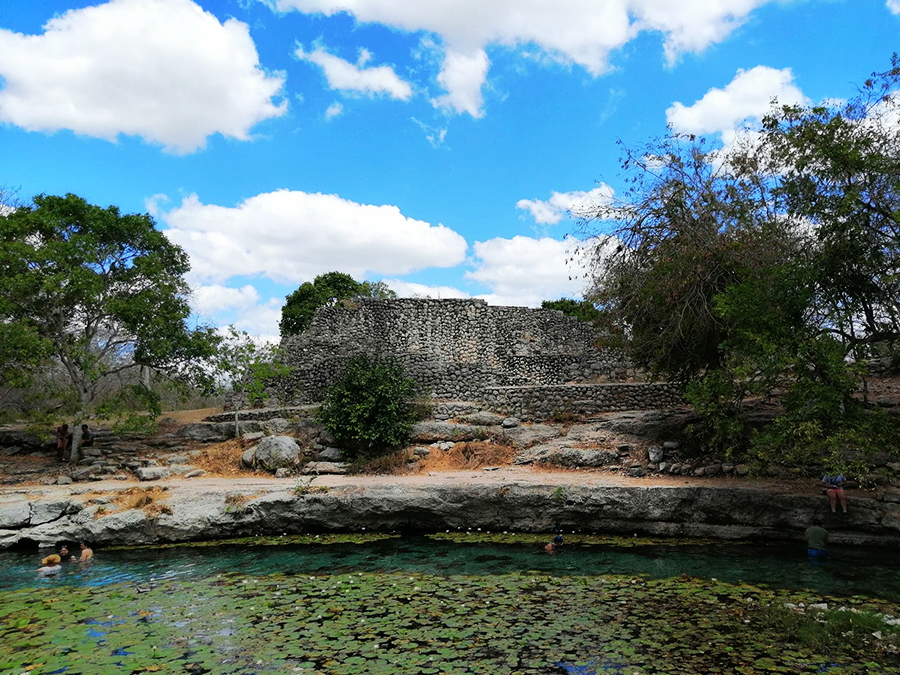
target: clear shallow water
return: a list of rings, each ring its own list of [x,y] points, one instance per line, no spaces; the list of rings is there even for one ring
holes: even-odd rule
[[[415,673],[459,675],[548,674],[759,673],[900,674],[900,658],[863,631],[858,645],[832,652],[796,642],[783,625],[773,625],[771,607],[782,611],[784,603],[817,602],[900,615],[900,560],[892,552],[839,549],[823,564],[810,564],[802,548],[728,544],[690,545],[632,540],[574,540],[557,556],[543,555],[540,545],[550,538],[518,537],[515,543],[436,540],[424,537],[401,537],[368,542],[262,546],[237,545],[99,550],[91,565],[70,565],[57,577],[39,578],[36,554],[0,553],[0,675],[164,673],[259,675],[293,673],[336,675]]]
[[[488,575],[533,571],[565,576],[576,575],[625,574],[664,578],[683,576],[767,585],[778,589],[811,589],[822,594],[867,595],[900,602],[900,554],[882,549],[837,548],[823,561],[810,561],[801,546],[720,543],[701,545],[632,544],[627,538],[620,541],[626,545],[569,543],[558,556],[543,555],[539,539],[520,544],[461,543],[431,539],[423,536],[407,536],[360,543],[345,543],[256,546],[240,544],[102,551],[98,550],[95,560],[87,566],[68,564],[59,575],[43,578],[35,572],[40,563],[38,554],[0,552],[0,590],[54,585],[93,586],[124,582],[144,584],[190,579],[231,572],[262,576],[277,573],[301,575],[360,572],[408,572],[443,575]]]

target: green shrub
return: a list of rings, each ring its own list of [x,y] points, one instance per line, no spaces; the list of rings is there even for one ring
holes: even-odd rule
[[[392,358],[376,355],[360,354],[351,358],[342,374],[330,388],[324,401],[317,414],[317,418],[339,443],[349,450],[352,458],[358,456],[377,456],[399,447],[406,441],[409,431],[417,419],[417,407],[413,399],[416,393],[416,383],[406,375],[402,367]]]

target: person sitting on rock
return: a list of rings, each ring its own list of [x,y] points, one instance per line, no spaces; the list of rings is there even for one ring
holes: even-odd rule
[[[82,424],[81,428],[82,432],[81,438],[83,447],[89,447],[94,445],[94,434],[90,430],[87,424]]]
[[[834,476],[828,475],[823,476],[821,483],[826,487],[822,492],[829,497],[831,512],[836,514],[836,502],[840,501],[843,513],[847,513],[847,502],[843,487],[847,482],[844,474],[839,474]]]
[[[81,554],[78,562],[84,563],[90,561],[93,557],[93,550],[84,542],[80,543]]]
[[[544,547],[544,551],[549,554],[554,554],[560,549],[563,544],[563,539],[562,535],[557,535],[553,540]]]

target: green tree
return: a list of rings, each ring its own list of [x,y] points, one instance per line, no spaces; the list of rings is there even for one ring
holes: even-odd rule
[[[406,375],[401,365],[389,357],[358,354],[350,359],[341,375],[329,389],[318,413],[318,419],[337,441],[358,455],[373,456],[402,446],[417,418],[417,410],[413,400],[417,390],[415,382]]]
[[[775,106],[751,141],[728,150],[709,150],[701,138],[672,136],[623,157],[629,189],[624,200],[596,212],[612,231],[599,237],[594,249],[597,271],[592,297],[619,327],[636,361],[654,371],[687,382],[687,394],[701,418],[695,431],[709,449],[740,451],[750,439],[742,423],[742,402],[750,395],[770,396],[778,392],[785,411],[779,420],[753,442],[753,451],[770,462],[779,457],[798,462],[829,456],[834,463],[837,438],[844,448],[871,449],[890,435],[875,432],[871,416],[852,398],[868,355],[896,351],[900,328],[900,136],[898,125],[900,64],[895,56],[890,70],[872,75],[855,98],[843,106]]]
[[[317,308],[334,305],[338,302],[356,297],[363,297],[379,299],[396,299],[396,293],[387,287],[384,282],[357,282],[349,275],[336,271],[317,276],[313,282],[306,282],[288,296],[282,310],[282,317],[280,323],[280,331],[282,336],[297,334],[305,330],[310,324]]]
[[[555,310],[560,311],[581,321],[599,326],[604,322],[605,314],[599,310],[593,303],[587,300],[576,300],[568,298],[561,298],[556,300],[544,300],[541,305],[542,309]]]
[[[80,415],[101,393],[105,383],[125,371],[142,368],[198,376],[192,365],[213,352],[216,340],[211,328],[188,329],[186,321],[190,313],[187,301],[188,287],[183,277],[189,268],[187,255],[156,229],[150,215],[122,214],[116,206],[101,208],[69,193],[65,197],[38,195],[31,205],[19,207],[0,218],[0,310],[3,329],[28,344],[41,346],[36,354],[51,354],[65,372]],[[10,360],[18,368],[28,367],[28,361],[14,355]]]
[[[254,340],[247,332],[239,331],[233,326],[227,326],[226,335],[217,347],[215,355],[209,359],[213,376],[222,386],[229,388],[233,394],[235,436],[239,436],[239,411],[265,401],[268,397],[267,388],[276,379],[288,375],[291,368],[279,361],[279,350],[275,346]]]

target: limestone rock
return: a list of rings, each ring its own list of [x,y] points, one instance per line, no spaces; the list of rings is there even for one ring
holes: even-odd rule
[[[413,456],[424,458],[429,456],[431,452],[430,448],[420,447],[415,447],[413,450]]]
[[[57,485],[70,485],[73,481],[70,476],[59,476],[55,481]]]
[[[256,448],[255,459],[257,465],[265,469],[273,472],[279,468],[292,468],[297,466],[300,460],[301,451],[294,439],[286,436],[271,436],[262,439]]]
[[[283,467],[276,469],[274,476],[276,478],[283,478],[290,477],[291,473],[290,469]]]
[[[343,452],[341,449],[332,447],[326,447],[317,453],[317,457],[318,461],[334,462],[341,461],[343,457]]]
[[[485,411],[483,411],[460,416],[459,420],[464,423],[476,426],[493,426],[502,425],[505,419],[504,416],[498,414]]]
[[[253,446],[245,450],[242,454],[241,458],[241,462],[245,467],[252,468],[255,466],[255,462],[256,452],[258,446]]]
[[[457,424],[446,422],[430,422],[426,421],[414,424],[410,434],[410,439],[415,442],[423,442],[450,441],[457,442],[474,440],[484,434],[483,430],[473,425]]]
[[[537,444],[546,442],[560,437],[562,432],[558,427],[550,425],[534,424],[530,425],[525,425],[503,430],[498,437],[502,442],[505,442],[517,448],[528,448]]]
[[[242,440],[249,442],[257,441],[261,439],[265,436],[264,432],[259,431],[257,432],[253,432],[243,433]]]
[[[502,420],[501,426],[505,429],[516,428],[520,423],[520,419],[513,417],[508,417]]]
[[[615,463],[618,459],[618,455],[614,451],[566,447],[553,444],[535,446],[520,453],[514,460],[515,464],[529,464],[538,463],[570,468],[607,466]]]
[[[0,529],[26,527],[29,523],[31,514],[31,510],[28,502],[17,502],[8,504],[0,504]]]
[[[82,481],[87,479],[99,471],[99,465],[92,465],[79,468],[71,472],[70,477],[73,481]]]
[[[188,479],[197,477],[201,477],[205,475],[207,471],[200,469],[195,469],[184,474],[184,478]]]
[[[221,425],[201,423],[191,423],[185,425],[178,430],[177,434],[180,438],[208,443],[223,442],[229,437],[219,428]],[[233,431],[233,425],[231,427]]]
[[[347,474],[348,464],[337,462],[309,462],[303,467],[302,472],[305,475]]]
[[[53,521],[59,518],[65,514],[69,503],[68,499],[46,499],[33,502],[31,506],[30,524],[33,526]]]
[[[649,462],[654,464],[658,464],[663,461],[665,454],[663,447],[659,446],[650,446],[647,451],[648,453],[648,458]]]
[[[169,477],[172,472],[168,467],[141,467],[135,470],[136,475],[140,481],[150,481],[163,479]]]

